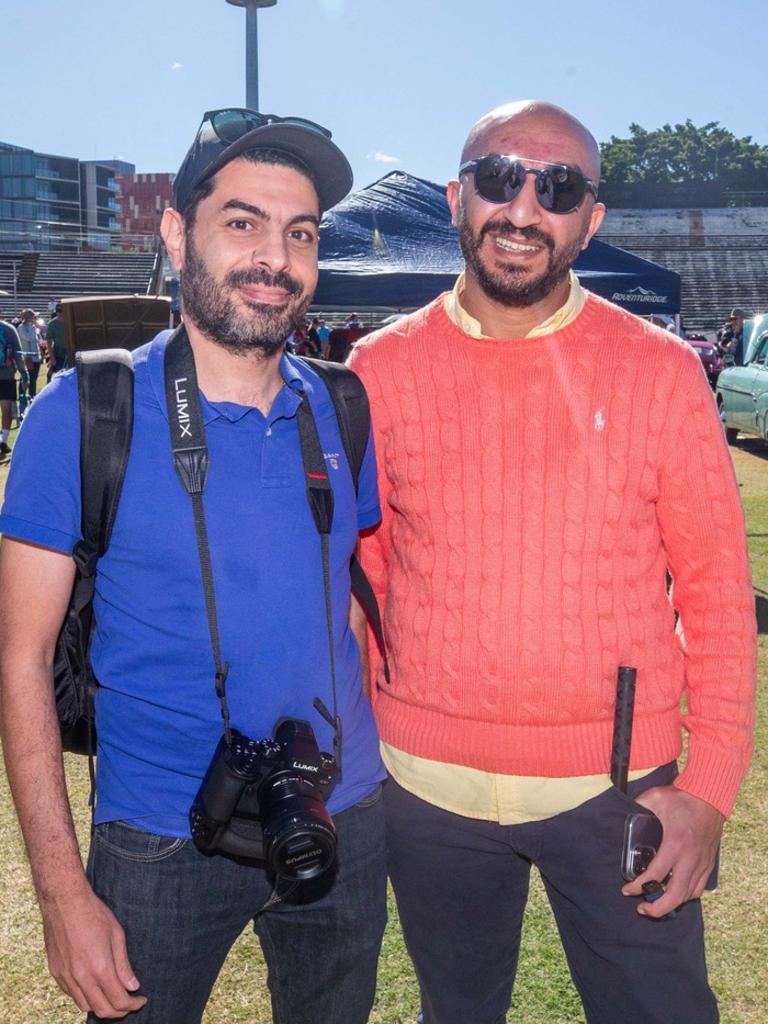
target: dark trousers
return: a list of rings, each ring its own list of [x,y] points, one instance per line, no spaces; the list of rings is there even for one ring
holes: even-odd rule
[[[96,827],[89,860],[89,873],[95,892],[109,906],[125,929],[129,959],[148,1001],[143,1009],[122,1019],[131,1024],[193,1024],[200,1021],[214,982],[232,944],[269,898],[273,885],[263,869],[222,856],[201,854],[190,840],[154,835],[118,821]],[[386,871],[381,786],[370,797],[335,817],[338,846],[336,865],[315,881],[301,883],[295,894],[256,917],[254,924],[266,960],[274,1024],[366,1024],[374,998],[377,961],[386,918]]]
[[[715,1024],[719,1018],[716,1002],[707,982],[700,901],[685,904],[673,920],[653,921],[636,914],[637,899],[621,895],[620,856],[626,815],[642,809],[631,797],[650,786],[668,784],[676,769],[670,764],[629,785],[630,796],[612,789],[577,808],[541,822],[507,826],[453,814],[418,799],[390,780],[385,789],[389,866],[406,943],[420,983],[424,1024],[503,1024],[510,1004],[518,958],[521,928],[532,863],[540,871],[588,1024]]]
[[[26,359],[25,362],[29,376],[28,392],[31,399],[36,396],[37,386],[37,382],[41,364],[30,359]]]

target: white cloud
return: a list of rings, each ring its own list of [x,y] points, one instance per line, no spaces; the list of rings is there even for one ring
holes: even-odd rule
[[[174,71],[175,72],[181,71],[183,68],[183,64],[179,62],[174,62],[171,66],[170,70]]]
[[[378,151],[377,152],[368,154],[366,158],[382,163],[397,163],[401,162],[399,157],[391,155]]]

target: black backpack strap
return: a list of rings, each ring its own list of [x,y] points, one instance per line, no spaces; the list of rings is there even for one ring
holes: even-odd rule
[[[352,592],[363,609],[374,632],[383,661],[383,669],[386,683],[390,683],[390,676],[382,623],[379,606],[371,584],[366,575],[357,557],[353,555],[350,561],[350,576]]]
[[[76,353],[80,422],[80,458],[82,517],[82,538],[73,552],[80,574],[92,577],[98,560],[108,548],[131,444],[133,424],[133,365],[130,353],[122,348]]]
[[[334,405],[342,441],[357,495],[360,472],[367,447],[371,425],[370,405],[365,387],[356,373],[343,364],[304,357],[299,357],[323,380]],[[384,675],[388,684],[390,679],[380,611],[374,591],[357,557],[353,555],[350,564],[351,590],[363,609],[374,632],[383,660]]]
[[[77,571],[64,628],[59,639],[54,677],[55,693],[64,749],[88,754],[90,782],[89,805],[94,808],[95,786],[94,758],[95,740],[92,699],[95,680],[90,669],[89,650],[93,622],[92,611],[96,564],[109,545],[131,443],[133,423],[133,364],[129,351],[115,349],[76,353],[80,427],[81,539],[72,551]]]
[[[355,372],[342,364],[303,357],[302,361],[306,363],[323,381],[333,402],[345,451],[352,475],[356,494],[358,490],[359,476],[368,443],[371,421],[368,397],[362,382]]]

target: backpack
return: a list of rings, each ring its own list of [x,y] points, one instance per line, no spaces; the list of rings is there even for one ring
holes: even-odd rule
[[[0,341],[3,350],[2,367],[9,369],[16,369],[16,364],[13,344],[5,326],[0,323]]]
[[[133,363],[129,351],[115,349],[76,353],[80,425],[81,525],[82,539],[72,551],[77,570],[71,597],[57,643],[53,669],[55,702],[64,751],[88,755],[90,763],[96,750],[96,737],[93,716],[93,695],[98,684],[91,669],[89,652],[93,623],[93,600],[97,562],[108,549],[131,445],[133,422]],[[355,373],[342,365],[304,359],[325,384],[334,406],[340,433],[357,494],[360,472],[370,433],[370,410],[365,389]],[[352,590],[367,615],[383,654],[384,644],[380,615],[373,589],[354,555],[349,566]],[[384,670],[388,680],[388,667],[385,659]]]
[[[57,642],[53,667],[54,693],[63,749],[71,752],[93,754],[95,750],[95,733],[92,714],[92,697],[96,682],[91,669],[89,651],[93,622],[93,598],[97,563],[108,548],[131,444],[133,421],[133,364],[129,351],[114,349],[76,353],[80,429],[81,513],[81,539],[73,551],[76,574],[70,601]]]

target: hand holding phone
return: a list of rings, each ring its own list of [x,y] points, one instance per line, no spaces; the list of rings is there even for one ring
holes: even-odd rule
[[[660,848],[663,837],[663,828],[657,816],[650,812],[638,812],[628,816],[625,821],[624,839],[622,852],[621,869],[622,875],[626,881],[632,881],[646,870]],[[719,847],[717,857],[705,887],[709,892],[717,887],[719,870]]]

